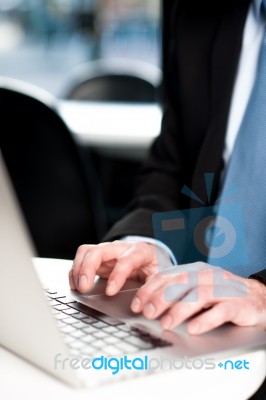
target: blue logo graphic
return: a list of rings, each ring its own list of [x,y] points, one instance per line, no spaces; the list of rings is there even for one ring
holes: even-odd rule
[[[227,359],[224,363],[220,362],[216,365],[220,366],[218,367],[225,370],[240,370],[244,369],[248,370],[250,369],[249,364],[249,362],[244,359],[245,360],[239,360],[233,361],[229,359],[228,361]]]
[[[187,264],[200,261],[207,262],[211,265],[221,267],[241,276],[247,276],[248,256],[244,221],[242,208],[240,203],[232,199],[225,204],[219,206],[219,199],[214,206],[209,205],[211,198],[214,174],[204,173],[205,183],[205,188],[208,200],[206,204],[190,189],[185,185],[180,192],[201,204],[199,208],[156,213],[153,214],[153,227],[155,239],[159,240],[166,244],[172,251],[177,260],[178,264]],[[230,196],[236,192],[236,188],[232,188],[226,193]],[[216,217],[218,206],[220,214]],[[163,274],[163,267],[161,271]]]

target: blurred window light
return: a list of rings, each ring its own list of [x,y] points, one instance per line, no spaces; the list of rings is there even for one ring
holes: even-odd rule
[[[5,23],[0,23],[0,54],[3,53],[7,53],[5,52],[11,51],[19,46],[23,40],[23,35],[24,37],[23,31],[19,28],[20,27],[9,22],[3,22]]]
[[[0,11],[6,11],[11,10],[17,7],[21,4],[23,0],[0,0]]]
[[[70,71],[78,65],[87,61],[108,58],[129,58],[142,60],[157,66],[161,65],[161,37],[160,14],[160,0],[0,0],[0,75],[4,75],[25,80],[38,85],[57,95],[61,92]]]

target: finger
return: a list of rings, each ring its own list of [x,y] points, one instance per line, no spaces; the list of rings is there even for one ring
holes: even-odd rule
[[[89,290],[93,285],[96,274],[98,274],[100,267],[107,263],[115,262],[116,259],[130,246],[131,246],[131,243],[119,241],[116,241],[112,243],[103,243],[99,245],[95,246],[87,251],[84,256],[81,266],[77,274],[78,288],[81,292],[85,292]]]
[[[171,309],[161,320],[162,327],[165,329],[171,329],[183,322],[192,315],[199,311],[203,308],[209,306],[210,302],[210,298],[212,298],[212,286],[201,287],[201,292],[204,291],[206,295],[202,296],[200,301],[198,297],[198,288],[192,288],[188,293],[186,286],[177,284],[165,288],[163,293],[155,293],[152,299],[144,306],[143,311],[146,318],[157,318],[168,309]],[[171,296],[165,294],[170,287],[171,290],[173,286],[174,289]],[[151,315],[151,310],[153,311],[153,315]],[[173,296],[174,292],[176,296]]]
[[[164,294],[164,288],[160,288],[155,291],[150,299],[149,299],[144,303],[143,301],[143,307],[142,311],[144,316],[148,319],[155,319],[163,313],[168,309],[172,307],[174,303],[173,301],[167,301]]]
[[[161,273],[151,276],[144,286],[138,291],[131,305],[132,311],[137,312],[143,311],[144,315],[148,318],[156,318],[160,315],[175,302],[182,299],[182,303],[191,302],[198,302],[200,297],[202,305],[206,306],[206,301],[213,301],[213,294],[212,275],[214,267],[206,268],[206,264],[198,262],[193,264],[184,265],[179,267],[180,272],[176,273],[178,271],[178,267],[173,267],[166,271],[166,275]],[[175,321],[170,322],[171,315],[168,316],[170,317],[163,321],[165,328],[169,329],[169,326],[175,326]],[[164,299],[161,295],[160,292],[164,293]]]
[[[83,260],[84,256],[85,255],[87,251],[96,246],[97,245],[82,244],[84,245],[79,246],[76,252],[75,257],[73,261],[72,269],[74,270],[79,267]]]
[[[123,286],[128,278],[133,275],[133,272],[151,265],[156,264],[156,252],[154,247],[146,243],[134,243],[119,256],[110,275],[108,280],[106,293],[109,295],[115,295]]]
[[[207,285],[200,288],[200,299],[198,296],[198,289],[194,288],[182,298],[172,305],[168,312],[161,318],[161,323],[162,327],[166,330],[170,330],[177,326],[181,324],[189,318],[203,309],[207,308],[211,305],[213,301],[212,294],[212,285]]]
[[[169,308],[170,308],[179,301],[183,301],[184,295],[187,299],[187,294],[188,290],[195,292],[197,291],[193,286],[192,288],[183,283],[180,283],[181,279],[184,280],[186,275],[180,274],[175,278],[180,282],[173,284],[171,282],[170,286],[168,281],[166,282],[160,287],[155,291],[154,291],[149,299],[143,302],[143,313],[145,317],[149,319],[153,319],[157,318]],[[193,300],[197,299],[197,293],[194,294]],[[192,295],[190,300],[192,302]]]
[[[147,304],[150,303],[145,312],[146,316],[150,315],[151,319],[151,313],[152,309],[151,304],[157,309],[152,311],[154,311],[154,315],[158,316],[160,312],[166,305],[166,303],[170,304],[178,299],[183,297],[192,287],[187,283],[188,277],[187,273],[183,272],[173,275],[167,274],[157,273],[151,276],[146,282],[138,291],[136,295],[131,304],[131,308],[133,312],[139,312],[143,311]],[[161,298],[160,291],[164,298],[164,299]],[[153,304],[154,301],[157,304]]]
[[[198,290],[202,287],[204,292],[206,287],[210,287],[212,284],[211,273],[212,275],[213,268],[206,269],[206,264],[198,262],[198,263],[191,264],[171,267],[164,272],[159,273],[165,278],[165,282],[170,281],[164,289],[165,300],[168,302],[175,301],[183,297],[194,289],[196,289],[193,293],[195,294],[194,299],[197,300],[198,298]],[[149,278],[149,280],[154,279],[154,275]],[[144,287],[148,287],[149,282],[147,280],[147,286]]]
[[[72,268],[69,272],[69,283],[71,290],[76,290],[76,287],[75,282],[73,277],[73,273]]]
[[[227,322],[232,321],[234,316],[237,311],[238,313],[237,307],[237,303],[233,302],[221,302],[214,305],[213,307],[194,319],[188,324],[187,329],[190,334],[195,335],[201,334],[212,330],[222,325]]]
[[[82,264],[84,257],[87,252],[88,251],[94,247],[94,245],[82,245],[78,247],[73,263],[72,267],[73,273],[72,275],[75,283],[76,288],[78,288],[78,274]]]
[[[203,310],[205,310],[218,303],[222,303],[226,300],[226,295],[230,294],[230,304],[233,300],[232,293],[238,298],[235,291],[235,288],[233,292],[223,285],[215,287],[217,293],[221,293],[224,295],[221,297],[216,297],[215,294],[214,289],[212,285],[203,285],[198,288],[194,288],[175,305],[172,306],[170,310],[161,320],[161,324],[164,329],[172,329],[185,321],[190,318],[195,314]],[[227,298],[228,301],[228,295]]]
[[[133,312],[138,313],[142,312],[145,306],[149,301],[155,292],[157,292],[162,288],[165,283],[167,278],[160,274],[154,274],[137,292],[131,303],[131,309]]]

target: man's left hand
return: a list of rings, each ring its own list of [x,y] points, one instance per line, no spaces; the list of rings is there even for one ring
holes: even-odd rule
[[[187,329],[190,334],[200,334],[211,330],[227,322],[231,322],[239,326],[254,326],[266,328],[266,285],[254,279],[245,279],[220,268],[211,266],[202,262],[174,267],[162,273],[158,272],[149,277],[146,282],[138,291],[131,304],[132,312],[141,313],[148,319],[155,319],[160,317],[163,329],[171,330],[189,319]]]

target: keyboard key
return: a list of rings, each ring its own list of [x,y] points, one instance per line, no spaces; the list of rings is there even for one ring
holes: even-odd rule
[[[124,342],[119,342],[121,343],[117,344],[117,347],[123,351],[123,352],[128,353],[134,353],[140,350],[139,349],[139,348],[131,344]]]
[[[93,347],[92,346],[84,345],[84,347],[82,349],[82,353],[83,357],[85,357],[90,356],[95,354],[97,350]]]
[[[119,330],[115,327],[111,326],[106,326],[108,327],[103,328],[104,331],[109,333],[113,333],[118,331]]]
[[[120,339],[117,338],[113,336],[108,336],[110,337],[106,337],[104,340],[106,343],[111,344],[115,344],[120,342]]]
[[[65,323],[65,319],[68,319],[68,316],[62,312],[55,310],[51,310],[54,311],[56,314],[53,316],[58,320],[64,320]]]
[[[100,312],[85,305],[81,303],[77,302],[78,303],[71,304],[70,306],[75,309],[87,315],[87,317],[94,319],[95,321],[99,321],[106,322],[108,326],[109,325],[113,325],[111,324],[118,325],[123,324],[123,322],[119,321],[114,318]]]
[[[64,304],[68,304],[77,303],[77,301],[68,297],[60,297],[59,299],[60,303]]]
[[[65,310],[61,310],[66,314],[69,315],[73,315],[78,313],[78,311],[71,308],[69,308]]]
[[[88,334],[99,331],[94,327],[92,326],[88,326],[84,328],[81,329],[86,333]]]
[[[73,314],[74,318],[79,319],[86,319],[87,321],[91,319],[87,317],[89,316],[81,312],[76,311],[78,310],[73,310],[76,312],[74,313]],[[94,319],[93,318],[91,322],[93,322]]]
[[[174,345],[170,342],[168,342],[159,338],[157,338],[153,337],[152,340],[153,344],[157,347],[164,347],[171,346]],[[145,338],[142,339],[145,340]]]
[[[142,331],[138,328],[132,327],[131,326],[130,334],[131,336],[135,336],[140,337],[138,336],[145,337],[143,336],[150,337],[149,333]]]
[[[45,290],[47,294],[49,294],[53,295],[58,293],[59,292],[55,291],[52,290],[47,289]]]
[[[75,328],[82,329],[87,327],[88,325],[83,322],[81,319],[81,321],[79,320],[75,320],[78,321],[74,324]]]
[[[105,316],[100,316],[99,319],[104,322],[108,324],[108,325],[115,326],[124,325],[124,322],[118,320],[114,318],[107,315],[103,315]]]
[[[64,326],[60,328],[60,331],[64,333],[68,333],[76,331],[76,329],[71,325],[64,324]]]
[[[61,305],[59,304],[61,303],[56,300],[49,298],[50,302],[49,300],[49,304],[50,306]]]
[[[127,332],[121,331],[117,331],[119,332],[114,332],[114,333],[113,335],[118,338],[124,338],[129,336],[129,333]]]
[[[87,335],[83,337],[82,336],[82,340],[83,342],[92,344],[95,340],[95,338],[91,335]]]
[[[105,315],[85,305],[78,302],[71,305],[71,307],[75,309],[88,315],[88,316],[92,316],[97,318],[101,315]]]
[[[88,324],[91,324],[98,321],[99,320],[92,317],[88,317],[88,316],[87,314],[87,318],[82,319],[82,321]]]
[[[83,331],[79,330],[75,330],[75,331],[70,333],[72,337],[79,338],[84,336],[85,335],[86,335]]]
[[[92,325],[97,328],[100,329],[107,327],[109,326],[105,323],[101,321],[99,321],[92,324]]]
[[[125,339],[126,342],[134,345],[141,349],[150,349],[155,347],[153,343],[152,342],[144,341],[142,339],[135,336],[130,336]]]
[[[107,333],[103,331],[99,331],[97,330],[94,334],[93,336],[96,338],[101,339],[107,337],[108,337],[108,333]]]
[[[67,324],[73,324],[77,323],[77,320],[76,319],[72,317],[68,317],[67,315],[61,314],[64,315],[65,318],[62,320]]]
[[[105,346],[107,344],[102,340],[100,339],[92,342],[93,346],[98,347],[96,348],[101,348]]]
[[[126,332],[130,332],[132,328],[128,325],[124,324],[124,325],[119,326],[119,330],[125,331]]]
[[[57,294],[48,294],[48,297],[52,299],[58,299],[66,297],[65,296]]]
[[[110,345],[111,346],[105,346],[104,349],[104,353],[108,356],[116,356],[120,355],[124,353],[123,351],[115,347]]]
[[[54,309],[59,311],[71,309],[66,305],[60,304],[57,305],[53,305],[53,307]]]

